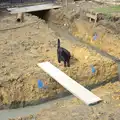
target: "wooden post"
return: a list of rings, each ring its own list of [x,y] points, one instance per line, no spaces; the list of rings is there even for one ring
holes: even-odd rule
[[[19,22],[23,22],[24,18],[24,14],[22,13],[18,13],[17,16],[17,20],[15,21]]]

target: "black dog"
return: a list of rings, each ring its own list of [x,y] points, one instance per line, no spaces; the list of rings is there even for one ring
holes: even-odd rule
[[[71,55],[69,51],[64,48],[60,47],[60,40],[58,38],[58,43],[57,52],[58,62],[60,63],[62,60],[64,63],[64,67],[66,67],[66,62],[67,64],[67,66],[70,67],[70,59]]]

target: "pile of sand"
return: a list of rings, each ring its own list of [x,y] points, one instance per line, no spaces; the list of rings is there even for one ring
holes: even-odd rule
[[[39,22],[16,29],[9,30],[0,32],[0,63],[1,61],[0,68],[0,94],[1,92],[0,99],[0,109],[7,107],[8,108],[14,108],[21,107],[29,105],[37,104],[44,100],[52,98],[61,93],[67,91],[57,83],[41,70],[37,65],[38,62],[50,61],[53,64],[66,73],[71,77],[80,83],[86,86],[97,84],[100,82],[103,82],[110,79],[116,75],[117,69],[115,63],[108,59],[101,56],[93,51],[86,48],[82,46],[78,46],[63,38],[61,38],[61,45],[69,50],[73,55],[71,62],[71,68],[64,68],[62,64],[58,64],[57,59],[56,50],[57,40],[58,38],[52,30],[48,26],[44,21],[33,16],[25,16],[27,25],[27,20],[31,22],[38,20]],[[9,26],[15,27],[17,25],[22,25],[19,23],[13,23],[15,16],[4,17],[4,21],[9,21]],[[48,86],[48,89],[38,89],[37,82],[39,79],[43,81],[46,86]],[[90,65],[93,65],[97,71],[93,74],[92,74]],[[0,22],[0,26],[2,26],[2,22]],[[23,24],[25,25],[25,23],[21,23]],[[6,28],[5,22],[5,28]]]

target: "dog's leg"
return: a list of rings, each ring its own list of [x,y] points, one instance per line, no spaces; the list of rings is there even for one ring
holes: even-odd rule
[[[59,56],[58,61],[60,64],[61,62],[60,57]]]
[[[57,55],[59,64],[60,63],[61,63],[60,55],[58,53]]]
[[[67,61],[67,66],[70,67],[70,60]]]
[[[66,67],[66,61],[64,61],[64,67]]]

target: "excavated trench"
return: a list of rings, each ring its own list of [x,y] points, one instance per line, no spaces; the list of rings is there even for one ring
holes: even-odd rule
[[[117,57],[110,55],[110,54],[99,49],[98,48],[91,45],[86,42],[85,42],[79,38],[77,38],[74,36],[75,35],[69,32],[71,28],[72,29],[74,30],[74,27],[76,27],[76,23],[75,25],[73,21],[75,20],[70,20],[74,18],[74,19],[78,19],[79,18],[79,14],[77,17],[77,15],[73,16],[68,20],[67,19],[68,24],[72,23],[70,24],[72,25],[68,25],[67,28],[63,26],[61,26],[61,23],[60,23],[55,24],[54,21],[56,18],[57,17],[52,14],[55,13],[51,10],[46,10],[48,11],[44,11],[32,12],[31,14],[36,16],[40,18],[40,19],[44,19],[45,21],[52,30],[55,31],[56,34],[61,37],[65,37],[65,39],[69,39],[74,45],[74,43],[81,46],[81,44],[87,48],[93,50],[103,56],[107,58],[113,60],[111,61],[117,62],[119,59]],[[118,80],[118,76],[115,76],[111,78],[103,82],[103,81],[100,82],[96,84],[88,85],[85,87],[88,88],[89,90],[92,89],[93,89],[99,86],[104,85],[110,82],[114,82]],[[59,95],[57,95],[57,98],[62,97],[69,95],[71,94],[68,92],[64,92],[66,93],[63,93]],[[63,27],[65,29],[60,29]],[[75,58],[78,59],[80,58]],[[58,25],[60,24],[60,26]]]
[[[77,40],[80,38],[77,38],[68,32],[69,30],[67,29],[71,28],[71,24],[73,28],[73,26],[70,19],[65,18],[65,15],[61,20],[61,16],[59,16],[59,12],[53,13],[55,12],[47,10],[45,11],[32,12],[29,14],[31,14],[38,17],[39,19],[43,19],[47,24],[55,33],[57,37],[55,38],[59,37],[62,39],[62,43],[61,44],[69,50],[71,51],[73,57],[71,61],[71,64],[73,64],[71,68],[63,68],[56,63],[56,61],[54,61],[52,62],[67,74],[78,82],[82,84],[89,89],[92,89],[97,87],[98,86],[105,84],[109,82],[113,82],[117,80],[119,78],[115,75],[117,75],[117,66],[106,54],[106,57],[102,57],[105,56],[104,53],[100,53],[99,50],[97,50],[84,42]],[[51,86],[51,88],[47,90],[37,90],[38,88],[35,88],[38,92],[39,94],[43,94],[44,97],[42,99],[42,96],[36,98],[30,101],[18,100],[14,100],[10,103],[8,102],[6,103],[1,107],[6,108],[16,108],[23,107],[31,105],[35,105],[49,101],[54,99],[63,97],[71,94],[63,88],[57,83],[42,71],[42,76],[46,76],[45,77],[41,77],[39,74],[39,78],[44,79],[44,81],[47,79],[49,79],[47,84]],[[91,72],[89,66],[92,64],[96,68],[97,72],[93,75],[89,72]],[[15,85],[18,81],[19,83],[19,78],[17,82],[16,82],[13,80],[12,84]],[[63,25],[66,24],[66,20],[68,25],[67,28]],[[27,82],[26,80],[24,83],[23,81],[23,85],[24,87]],[[2,100],[7,99],[7,97],[1,96],[4,99]],[[55,51],[56,49],[52,50],[52,48],[48,48],[51,49],[50,51]],[[27,75],[26,78],[23,78],[23,80],[26,79],[27,77],[31,80]],[[46,58],[44,57],[42,61],[45,61]],[[52,95],[50,95],[50,90],[52,91]],[[54,45],[56,41],[53,41],[53,43]],[[34,88],[33,88],[31,92],[35,90],[34,89]],[[3,89],[7,91],[7,89],[5,88]],[[47,60],[52,59],[54,58],[50,58]],[[87,71],[89,73],[84,73]],[[38,86],[36,85],[34,85],[34,87]],[[35,93],[37,97],[38,94]],[[45,34],[43,33],[38,33],[41,34]],[[56,22],[57,20],[57,24],[55,24]],[[34,80],[34,76],[32,79]],[[20,81],[21,82],[22,78]]]
[[[47,22],[49,18],[49,14],[50,10],[44,10],[42,11],[30,12],[30,14],[34,15],[41,19],[45,20],[45,22]]]
[[[75,36],[74,32],[79,32],[75,30],[74,29],[74,28],[78,30],[77,26],[78,27],[80,27],[76,25],[74,21],[79,19],[80,15],[79,17],[78,13],[73,16],[72,17],[68,19],[68,17],[64,22],[68,21],[67,22],[68,26],[66,27],[64,27],[64,24],[67,24],[65,23],[62,24],[62,27],[60,22],[56,24],[55,20],[59,19],[59,16],[58,18],[52,14],[54,14],[54,11],[50,10],[46,10],[48,11],[34,12],[30,14],[38,16],[40,19],[44,19],[50,28],[54,31],[55,31],[56,34],[61,37],[66,37],[64,38],[68,39],[74,43],[78,45],[84,44],[82,45],[85,46],[87,48],[92,50],[109,59],[115,62],[116,62],[116,63],[118,67],[119,62],[119,58],[116,56],[109,54],[109,52],[104,51],[97,47],[88,43],[80,38]],[[98,84],[92,84],[92,87],[91,85],[85,86],[89,89],[93,89],[99,86],[106,84],[110,82],[114,82],[117,81],[119,76],[117,74],[117,76],[110,78],[110,79],[103,82],[99,82]],[[114,22],[119,21],[119,18],[114,16],[113,17],[111,16],[109,20],[113,21]],[[106,19],[102,17],[102,19],[101,18],[101,16],[99,16],[98,20],[102,20],[104,19]],[[102,15],[102,16],[106,17],[107,16]],[[77,1],[79,0],[75,0]],[[78,57],[77,59],[79,59]],[[65,95],[67,95],[66,93]],[[64,96],[63,94],[62,96]],[[63,27],[63,30],[62,28]]]

